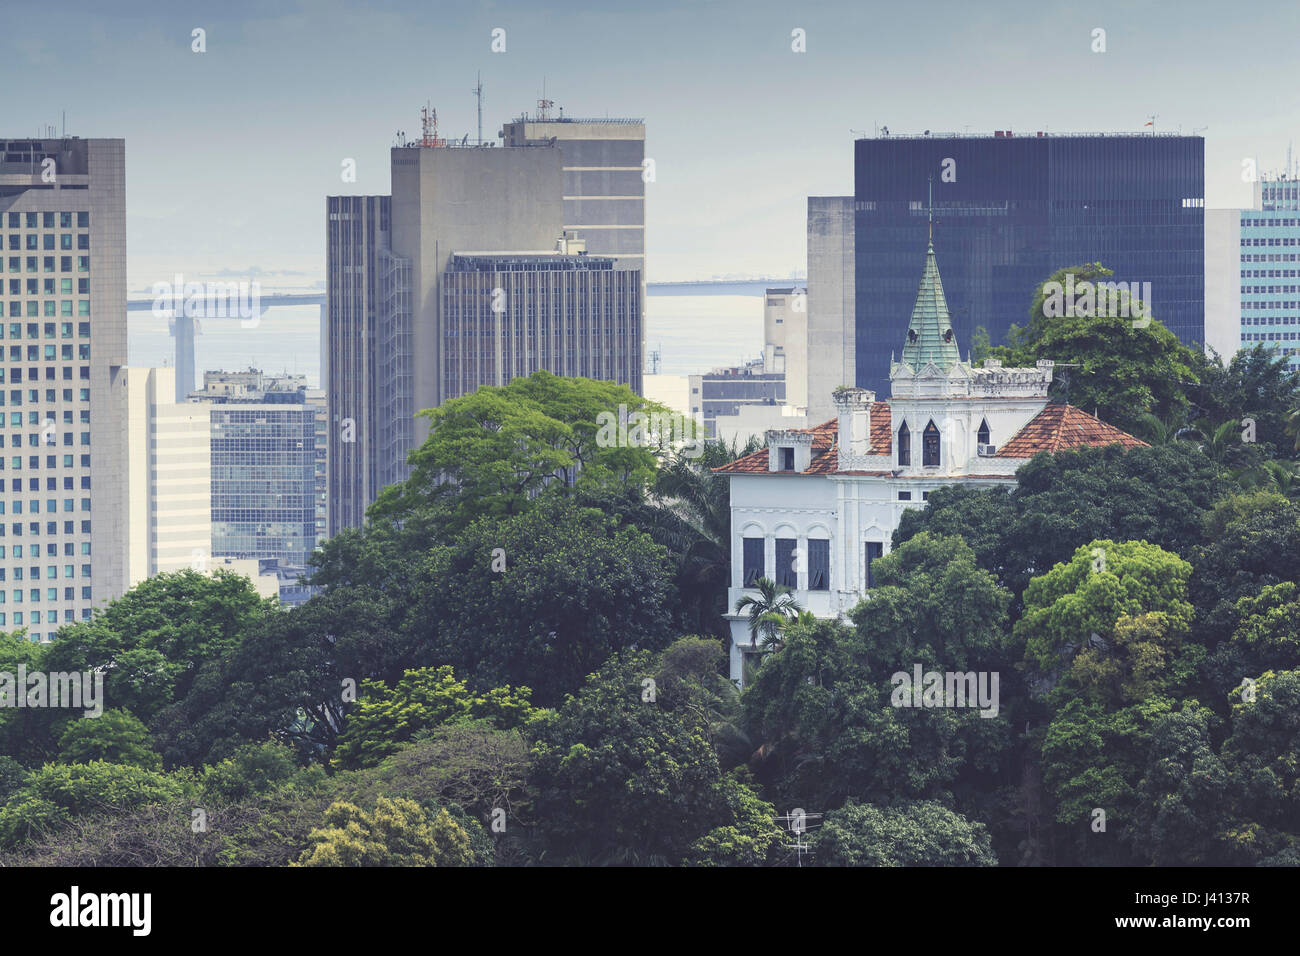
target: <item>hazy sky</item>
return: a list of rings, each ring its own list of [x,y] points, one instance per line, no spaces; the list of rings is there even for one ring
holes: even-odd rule
[[[264,286],[310,285],[324,277],[324,197],[329,194],[389,192],[388,150],[398,129],[417,134],[420,106],[432,101],[444,135],[474,134],[474,73],[483,72],[485,137],[494,139],[502,121],[534,108],[542,90],[571,116],[643,116],[658,180],[647,187],[648,274],[652,280],[702,278],[729,273],[782,276],[804,266],[806,196],[852,193],[852,130],[935,131],[1138,131],[1153,112],[1160,131],[1207,127],[1207,206],[1249,205],[1249,189],[1241,180],[1242,157],[1257,157],[1261,169],[1282,168],[1288,143],[1300,130],[1300,71],[1293,51],[1300,21],[1296,0],[1235,5],[1218,2],[936,2],[644,2],[365,3],[225,0],[209,4],[3,1],[0,30],[5,86],[0,136],[29,136],[66,115],[70,134],[126,138],[128,247],[133,290],[180,271],[277,272]],[[357,183],[341,182],[341,162],[356,159]],[[806,30],[807,52],[791,52],[791,30]],[[191,30],[205,29],[207,52],[191,52]],[[1107,52],[1092,53],[1092,30],[1106,29]],[[506,52],[491,53],[491,32],[506,29]]]

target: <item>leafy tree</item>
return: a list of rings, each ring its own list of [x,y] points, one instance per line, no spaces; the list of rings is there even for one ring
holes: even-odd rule
[[[1009,661],[1005,648],[1005,629],[1010,596],[991,573],[977,566],[974,553],[963,539],[922,532],[895,547],[889,554],[873,563],[876,588],[850,614],[866,644],[869,661],[889,670],[909,669],[916,663],[945,670],[964,670],[981,665],[996,667],[1000,661]]]
[[[1078,549],[1069,564],[1060,564],[1031,581],[1025,593],[1025,612],[1014,628],[1017,639],[1024,642],[1026,669],[1048,689],[1062,681],[1057,697],[1075,688],[1103,699],[1140,697],[1192,676],[1187,665],[1172,666],[1192,621],[1192,607],[1186,599],[1186,583],[1192,567],[1181,558],[1147,542],[1096,540]]]
[[[852,802],[825,815],[823,826],[813,836],[813,859],[819,866],[997,866],[997,860],[992,851],[988,831],[984,825],[970,821],[958,813],[934,801],[910,801],[894,806],[880,807]]]
[[[421,730],[442,724],[484,719],[501,730],[522,726],[531,716],[533,710],[528,701],[531,691],[527,688],[494,688],[482,694],[471,693],[465,683],[456,679],[451,666],[409,670],[392,689],[378,681],[364,681],[356,709],[348,715],[348,722],[335,755],[337,765],[351,768],[374,765],[384,757],[395,752]]]
[[[181,797],[187,790],[184,780],[143,768],[100,761],[82,764],[48,764],[33,772],[19,789],[13,792],[0,811],[0,845],[7,848],[32,835],[59,829],[75,817],[97,812],[120,811],[145,804],[166,802]]]
[[[1209,357],[1197,352],[1196,385],[1188,387],[1197,415],[1207,423],[1203,430],[1212,432],[1220,423],[1250,418],[1255,422],[1255,442],[1269,449],[1270,454],[1292,456],[1297,449],[1288,434],[1288,413],[1300,403],[1300,374],[1291,369],[1285,356],[1275,356],[1261,343],[1239,350],[1226,362],[1213,349]],[[1236,438],[1240,444],[1240,428]]]
[[[469,527],[454,546],[436,548],[429,556],[405,628],[419,635],[418,664],[451,664],[477,687],[524,685],[532,687],[540,704],[552,704],[574,689],[614,651],[632,646],[658,650],[670,642],[672,568],[665,551],[638,530],[621,526],[593,510],[552,502],[535,506],[529,513],[501,519],[483,518]],[[493,571],[494,556],[504,552],[505,569]]]
[[[1235,799],[1227,804],[1235,808],[1237,818],[1225,837],[1237,856],[1232,862],[1280,864],[1293,859],[1300,848],[1300,719],[1300,670],[1265,671],[1257,680],[1253,695],[1238,690],[1231,710],[1232,729],[1221,750],[1224,769]]]
[[[247,577],[220,570],[210,576],[189,570],[159,575],[143,581],[87,621],[61,629],[59,639],[46,647],[41,664],[48,671],[85,671],[103,668],[105,697],[150,725],[168,705],[183,700],[205,676],[219,669],[222,659],[237,649],[245,633],[273,612],[276,602],[259,597]]]
[[[347,802],[335,802],[326,812],[324,826],[310,834],[311,846],[302,856],[298,865],[311,867],[368,866],[464,866],[472,861],[469,836],[443,808],[431,820],[418,803],[400,797],[390,800],[381,796],[370,813]]]
[[[647,652],[624,652],[610,660],[554,712],[540,712],[529,729],[534,738],[532,782],[536,789],[536,833],[543,862],[676,864],[689,859],[693,845],[716,828],[737,825],[709,736],[707,712],[690,693],[659,695],[660,662]],[[678,690],[688,691],[690,683],[678,683]]]
[[[911,799],[952,799],[958,790],[964,796],[983,787],[992,788],[1009,741],[1007,717],[993,721],[968,708],[925,709],[893,706],[891,677],[895,668],[881,662],[872,644],[881,637],[874,625],[888,626],[892,619],[871,617],[855,631],[831,620],[790,627],[783,651],[764,661],[742,696],[749,736],[759,741],[756,772],[782,806],[835,807],[850,798],[882,803]]]
[[[1099,418],[1127,430],[1139,427],[1148,412],[1163,420],[1188,406],[1184,383],[1194,383],[1199,359],[1154,317],[1143,327],[1134,327],[1134,317],[1143,309],[1139,300],[1129,301],[1126,315],[1118,315],[1122,308],[1111,309],[1106,296],[1096,295],[1096,308],[1088,308],[1083,284],[1104,281],[1114,273],[1097,263],[1059,269],[1034,292],[1029,323],[1023,328],[1013,326],[1008,335],[1008,345],[990,350],[1008,366],[1031,367],[1044,358],[1073,367],[1054,377],[1050,393],[1059,400],[1066,400],[1086,410],[1095,410]],[[1046,291],[1049,283],[1065,284],[1066,274],[1074,274],[1075,301],[1070,314],[1051,315],[1053,301]]]
[[[83,714],[61,708],[20,708],[5,706],[0,708],[0,754],[7,755],[30,767],[55,758],[58,752],[58,741],[65,727]],[[0,673],[13,675],[15,693],[25,693],[27,689],[16,686],[20,666],[30,673],[44,670],[44,653],[48,646],[35,643],[16,633],[0,633]]]
[[[1300,580],[1300,505],[1264,498],[1225,506],[1225,511],[1216,514],[1210,523],[1218,533],[1203,546],[1192,553],[1193,572],[1188,585],[1189,595],[1197,613],[1194,633],[1198,642],[1212,651],[1233,634],[1238,626],[1238,603],[1241,598],[1258,595],[1264,588],[1284,582]],[[1221,675],[1235,684],[1242,674]],[[1238,510],[1244,510],[1240,517],[1228,517]]]
[[[1195,449],[1177,444],[1165,447],[1124,449],[1116,446],[1040,454],[1019,469],[1013,491],[942,488],[932,491],[926,508],[905,511],[894,537],[894,548],[925,530],[943,534],[960,534],[974,550],[979,565],[995,575],[1019,599],[1031,578],[1070,558],[1079,547],[1095,539],[1144,540],[1176,554],[1188,556],[1205,541],[1204,516],[1232,487],[1224,472]]]
[[[721,787],[733,822],[714,828],[694,843],[688,852],[686,864],[697,866],[776,866],[788,855],[785,846],[790,836],[776,821],[778,813],[774,806],[759,798],[751,788],[731,778],[726,778]]]
[[[1223,824],[1231,797],[1229,773],[1213,749],[1212,735],[1218,719],[1207,709],[1189,701],[1180,711],[1167,713],[1154,723],[1146,769],[1137,791],[1135,836],[1137,846],[1155,866],[1224,864],[1230,861],[1223,856]]]
[[[286,793],[297,790],[310,791],[320,786],[324,774],[319,767],[305,768],[300,767],[291,748],[274,740],[256,744],[248,744],[237,749],[232,756],[204,769],[200,782],[200,791],[204,800],[222,804],[229,804],[252,799],[271,793]]]
[[[1153,726],[1175,710],[1169,698],[1155,697],[1116,710],[1109,710],[1098,699],[1070,698],[1051,718],[1040,743],[1042,777],[1060,839],[1074,861],[1116,865],[1134,863],[1133,839],[1140,808],[1137,793],[1153,738]],[[1097,810],[1104,811],[1105,830],[1101,830]]]
[[[657,450],[642,442],[612,443],[600,439],[601,412],[617,416],[621,405],[631,413],[641,411],[668,415],[668,411],[616,383],[555,375],[541,370],[501,387],[486,387],[418,414],[428,422],[428,439],[408,457],[412,475],[403,483],[384,489],[370,511],[371,519],[403,518],[434,505],[444,532],[454,533],[480,516],[516,516],[528,510],[539,493],[573,486],[585,489],[629,486],[643,489],[653,481],[657,466]]]
[[[59,740],[59,760],[63,763],[87,763],[98,760],[155,770],[161,769],[161,756],[152,748],[152,738],[144,724],[128,711],[120,709],[107,709],[98,718],[86,718],[70,722]]]

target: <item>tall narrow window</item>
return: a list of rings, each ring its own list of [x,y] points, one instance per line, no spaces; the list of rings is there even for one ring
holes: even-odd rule
[[[753,587],[756,579],[764,575],[764,538],[743,538],[743,587]]]
[[[784,471],[795,471],[794,456],[794,448],[783,447],[779,449],[780,457],[780,468]]]
[[[797,589],[798,581],[795,553],[798,539],[788,539],[778,538],[775,543],[776,547],[775,552],[775,580],[778,585]]]
[[[977,432],[977,444],[986,445],[990,443],[990,430],[986,419],[983,420]]]
[[[905,421],[898,428],[898,465],[910,465],[911,457],[911,448],[910,431]]]
[[[866,583],[868,589],[873,588],[875,584],[873,565],[874,561],[883,555],[883,542],[878,542],[870,541],[865,543]]]
[[[810,539],[808,541],[809,552],[808,557],[809,590],[829,590],[829,580],[830,541],[826,539]]]
[[[931,419],[923,433],[923,466],[938,466],[940,462],[940,437],[938,428]]]

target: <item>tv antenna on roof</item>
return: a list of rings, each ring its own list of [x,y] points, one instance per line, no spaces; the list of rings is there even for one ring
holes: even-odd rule
[[[482,98],[483,88],[481,82],[481,72],[476,75],[476,87],[471,91],[475,94],[477,102],[477,145],[482,145]]]

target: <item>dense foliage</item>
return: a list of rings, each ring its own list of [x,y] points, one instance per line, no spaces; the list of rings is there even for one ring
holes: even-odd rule
[[[1285,473],[1300,427],[1297,379],[1258,350],[1224,363],[1190,355],[1162,332],[1103,316],[1071,328],[1043,315],[1014,337],[1007,356],[1080,364],[1068,387],[1148,436],[1152,447],[1046,453],[1023,465],[1014,491],[942,488],[905,515],[866,599],[844,620],[817,619],[774,585],[747,604],[763,656],[742,694],[725,676],[731,534],[727,479],[710,471],[747,450],[708,444],[698,458],[656,443],[611,448],[599,438],[600,413],[651,408],[620,386],[541,374],[459,399],[427,415],[429,438],[412,457],[412,479],[383,493],[365,529],[337,535],[315,555],[316,597],[292,610],[258,598],[245,578],[184,572],[156,576],[44,646],[0,634],[0,672],[97,672],[104,682],[101,716],[48,707],[0,707],[0,864],[298,866],[582,864],[912,866],[1068,865],[1300,865],[1300,514]],[[966,707],[910,683],[928,673],[971,676]],[[1244,418],[1255,421],[1257,448],[1233,438]]]

